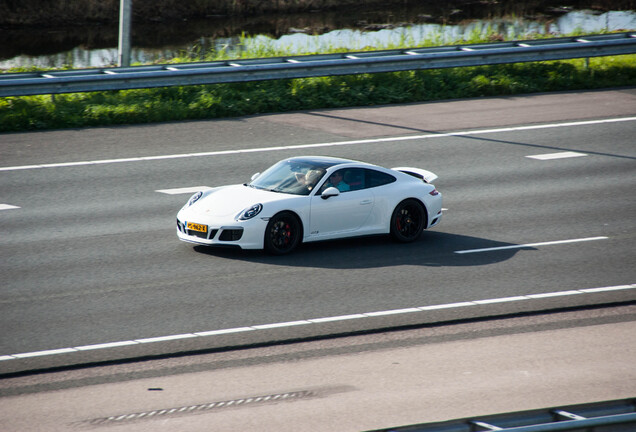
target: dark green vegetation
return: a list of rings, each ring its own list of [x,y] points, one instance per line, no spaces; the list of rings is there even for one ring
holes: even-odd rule
[[[212,85],[175,87],[119,91],[4,98],[0,99],[0,132],[170,121],[216,118],[311,109],[389,104],[552,91],[577,90],[636,85],[636,55],[594,58],[589,60],[589,66],[584,59],[566,61],[516,64],[334,77],[329,77]]]

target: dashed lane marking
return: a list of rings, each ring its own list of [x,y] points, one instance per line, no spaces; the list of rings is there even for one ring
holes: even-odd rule
[[[6,204],[0,204],[0,210],[5,210],[18,209],[22,207]]]
[[[540,160],[549,160],[580,157],[588,156],[584,153],[575,152],[571,151],[566,152],[562,152],[545,154],[533,155],[525,156],[528,158]]]
[[[195,186],[193,187],[188,187],[168,189],[158,190],[154,191],[160,193],[172,195],[181,194],[192,194],[197,192],[211,189],[211,187],[205,186]]]
[[[508,302],[524,301],[575,295],[586,295],[615,291],[636,289],[636,284],[626,284],[613,286],[523,295],[490,299],[485,299],[445,304],[433,305],[346,315],[276,323],[191,333],[131,340],[73,347],[7,355],[0,355],[0,361],[4,361],[71,353],[76,352],[111,348],[123,346],[169,341],[201,337],[206,337],[251,331],[265,330],[303,325],[307,325],[377,317],[435,310],[487,305]]]
[[[454,251],[456,252],[454,253],[461,254],[478,253],[495,251],[511,249],[517,249],[521,248],[542,246],[563,244],[583,242],[601,240],[605,240],[609,238],[604,236],[600,236],[598,237],[594,237],[574,239],[554,241],[550,241],[537,243],[532,243],[516,245],[512,245],[496,247],[465,250]]]

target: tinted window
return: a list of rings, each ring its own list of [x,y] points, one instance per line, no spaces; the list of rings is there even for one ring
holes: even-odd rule
[[[369,169],[365,169],[366,176],[366,188],[371,188],[380,186],[388,184],[396,181],[396,178],[389,174]]]
[[[341,193],[381,186],[396,181],[396,178],[388,174],[370,169],[354,168],[345,168],[336,171],[330,175],[322,185],[318,193],[319,195],[327,188],[333,186],[337,187]],[[339,184],[333,184],[337,182]]]
[[[362,189],[364,177],[362,170],[357,168],[347,168],[335,171],[331,173],[321,188],[319,194],[329,187],[336,187],[341,192],[347,192],[353,190]]]

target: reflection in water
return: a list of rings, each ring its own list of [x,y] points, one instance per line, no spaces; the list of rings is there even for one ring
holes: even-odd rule
[[[611,11],[601,14],[590,11],[573,11],[560,16],[534,20],[519,18],[501,18],[466,21],[458,25],[419,24],[396,26],[373,31],[342,29],[330,31],[319,35],[312,35],[297,31],[276,38],[260,34],[251,38],[229,37],[200,37],[197,41],[163,46],[159,48],[133,47],[131,63],[165,62],[180,56],[213,52],[226,52],[228,58],[238,57],[241,50],[246,50],[252,53],[262,51],[283,51],[301,54],[334,49],[361,50],[369,47],[379,49],[397,46],[413,46],[450,44],[480,36],[501,35],[509,39],[522,39],[532,34],[551,35],[555,36],[577,32],[583,34],[620,30],[636,31],[636,11]],[[76,68],[113,66],[117,64],[116,39],[112,47],[96,48],[79,47],[57,54],[34,56],[20,55],[0,62],[0,69],[35,66],[46,68],[58,68],[66,65]]]
[[[447,44],[470,39],[477,35],[485,37],[491,34],[498,34],[510,39],[517,39],[532,34],[551,34],[555,36],[577,32],[594,33],[607,30],[636,29],[636,12],[615,11],[597,15],[585,11],[568,13],[554,22],[529,21],[522,19],[498,19],[473,21],[465,25],[446,26],[435,24],[416,25],[372,32],[365,32],[357,30],[337,30],[318,36],[299,34],[286,35],[276,40],[261,36],[252,39],[255,49],[266,44],[278,49],[290,48],[295,52],[314,52],[323,47],[359,50],[369,46],[376,47],[405,45],[410,46]]]

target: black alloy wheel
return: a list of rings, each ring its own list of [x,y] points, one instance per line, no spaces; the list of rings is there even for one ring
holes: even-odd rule
[[[393,238],[398,241],[405,243],[414,241],[419,238],[425,226],[425,215],[423,206],[417,201],[413,199],[407,199],[397,205],[392,215],[390,225],[390,231]]]
[[[264,245],[267,252],[276,255],[281,255],[289,253],[299,244],[301,235],[301,226],[299,221],[296,216],[288,212],[283,212],[277,214],[270,219],[265,231]]]

